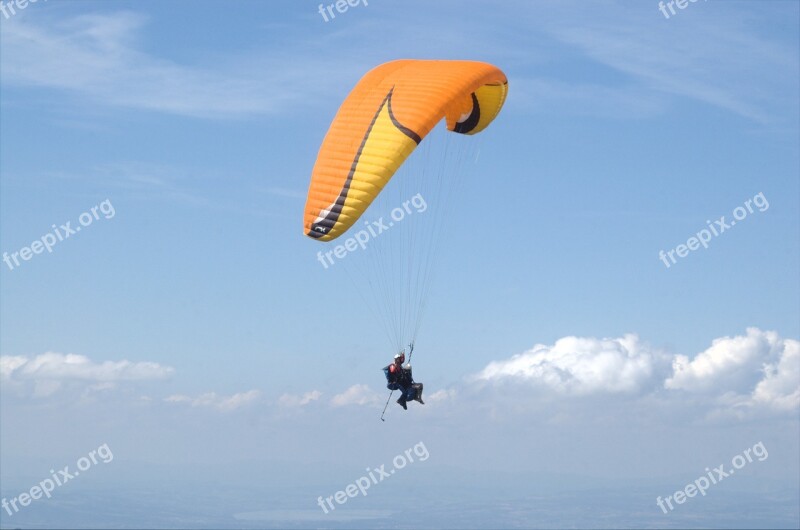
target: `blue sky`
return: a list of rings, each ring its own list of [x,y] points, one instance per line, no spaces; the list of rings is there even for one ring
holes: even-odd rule
[[[315,2],[39,1],[0,19],[0,252],[12,254],[107,200],[111,207],[73,236],[13,267],[0,263],[0,446],[0,494],[10,499],[106,442],[115,460],[12,515],[0,510],[2,528],[46,525],[157,527],[284,526],[392,525],[400,498],[418,500],[417,527],[447,526],[460,502],[474,506],[474,527],[515,524],[505,501],[518,498],[527,527],[596,526],[599,514],[612,526],[798,526],[800,363],[798,16],[797,2],[695,2],[666,19],[655,2],[367,2],[325,22]],[[392,356],[381,329],[340,270],[323,270],[315,256],[320,247],[301,233],[304,200],[317,149],[339,105],[362,75],[377,64],[400,58],[470,59],[495,63],[509,77],[509,99],[496,121],[480,137],[480,155],[457,197],[456,213],[479,207],[480,223],[443,237],[429,307],[414,358],[415,376],[426,384],[427,404],[404,412],[392,404],[386,424],[377,421],[385,399],[379,368]],[[329,518],[315,502],[422,440],[431,454]],[[761,440],[770,458],[752,463],[708,494],[664,515],[654,502]],[[658,258],[760,193],[767,204],[668,268]],[[334,304],[323,327],[312,325],[322,308]],[[100,491],[108,510],[97,509],[90,500]],[[769,507],[771,520],[752,514],[756,507]]]

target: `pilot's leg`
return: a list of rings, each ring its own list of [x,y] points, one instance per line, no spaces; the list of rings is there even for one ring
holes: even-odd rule
[[[415,392],[415,397],[414,399],[424,405],[424,401],[422,400],[423,384],[421,383],[416,383],[413,385]]]
[[[397,401],[398,404],[402,406],[406,411],[407,409],[407,397],[408,389],[404,387],[399,387],[401,393],[400,397]]]

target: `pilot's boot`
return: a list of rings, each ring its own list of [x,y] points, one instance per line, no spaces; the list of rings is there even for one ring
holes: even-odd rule
[[[405,396],[401,396],[396,402],[404,408],[404,410],[407,410],[407,406]]]
[[[425,404],[422,398],[423,384],[419,383],[416,389],[416,395],[415,400],[424,405]]]

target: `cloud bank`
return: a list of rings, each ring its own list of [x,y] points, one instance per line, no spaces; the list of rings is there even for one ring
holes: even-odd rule
[[[796,414],[800,406],[800,340],[781,338],[777,332],[748,328],[744,335],[714,339],[708,348],[692,356],[668,353],[651,346],[634,334],[613,338],[601,338],[569,336],[558,339],[552,344],[537,344],[530,350],[489,363],[485,368],[444,389],[431,389],[428,394],[429,410],[453,404],[457,395],[459,404],[494,403],[491,392],[497,389],[497,405],[514,396],[535,396],[535,405],[519,399],[514,410],[524,412],[529,405],[542,411],[541,405],[557,398],[563,407],[579,400],[613,398],[636,401],[646,408],[655,403],[679,411],[689,408],[708,417],[752,417],[757,414]],[[32,384],[34,397],[50,396],[68,383],[87,392],[113,390],[119,382],[157,380],[171,377],[174,369],[152,362],[110,361],[95,362],[81,355],[48,352],[37,356],[0,356],[0,375],[4,389],[20,389]],[[383,385],[354,384],[322,402],[323,391],[315,389],[299,394],[284,393],[274,401],[284,410],[296,412],[313,404],[334,409],[351,406],[376,407],[384,403]],[[234,410],[253,403],[263,396],[259,390],[254,389],[226,396],[209,391],[195,396],[176,394],[163,398],[162,402],[225,411]]]
[[[32,384],[34,388],[34,395],[39,397],[51,395],[67,384],[87,384],[88,388],[96,390],[113,388],[116,383],[123,382],[158,380],[170,377],[175,372],[173,368],[153,362],[134,362],[126,360],[96,362],[83,355],[48,352],[33,357],[23,356],[0,356],[0,380],[7,386],[17,390],[21,390]]]
[[[745,335],[714,339],[710,347],[692,357],[682,354],[668,355],[641,342],[636,335],[602,339],[567,336],[550,345],[537,344],[530,350],[503,360],[492,362],[469,380],[490,384],[517,383],[525,387],[560,396],[594,396],[620,394],[638,396],[657,394],[668,400],[680,401],[686,397],[698,396],[717,407],[714,413],[734,412],[739,415],[757,411],[785,412],[800,409],[800,341],[781,338],[775,331],[763,331],[757,328],[748,328]]]

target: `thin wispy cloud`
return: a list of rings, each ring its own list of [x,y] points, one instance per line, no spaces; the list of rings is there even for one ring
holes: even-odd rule
[[[331,405],[335,407],[341,407],[351,405],[357,405],[361,406],[370,405],[376,405],[380,403],[381,399],[378,394],[371,389],[368,385],[362,384],[357,384],[350,387],[343,392],[334,396],[331,401]]]
[[[621,117],[649,117],[664,108],[671,97],[687,97],[759,122],[774,122],[785,118],[777,109],[796,104],[798,56],[792,43],[774,41],[739,22],[744,15],[738,10],[695,9],[676,22],[660,19],[657,10],[608,2],[595,4],[509,4],[515,16],[502,18],[509,25],[502,41],[485,36],[486,25],[478,22],[449,32],[441,23],[449,14],[445,6],[429,6],[427,20],[417,21],[420,33],[442,35],[441,41],[410,44],[400,55],[458,57],[466,43],[484,38],[491,41],[492,56],[505,57],[515,69],[533,69],[562,60],[563,46],[573,47],[586,59],[626,77],[606,84],[551,76],[523,78],[509,96],[509,104],[536,112],[552,108],[547,102],[561,104],[573,113],[608,116],[618,110]],[[287,45],[280,53],[248,50],[229,58],[219,57],[210,65],[186,64],[148,52],[140,45],[149,18],[131,11],[80,15],[58,21],[43,18],[21,19],[5,26],[0,41],[3,52],[2,83],[12,86],[40,87],[64,91],[93,103],[203,118],[236,118],[285,112],[299,105],[306,106],[335,87],[351,86],[366,67],[389,59],[393,49],[380,46],[378,24],[366,16],[343,27],[319,34],[317,43],[303,47]],[[376,41],[353,60],[321,55],[322,50],[345,46],[357,37],[359,41]],[[522,42],[536,42],[535,55]],[[275,83],[274,72],[280,72],[281,83]],[[706,24],[712,15],[716,24]],[[502,8],[493,16],[502,17]],[[407,9],[397,15],[408,16]]]
[[[215,392],[209,392],[193,397],[182,394],[177,394],[166,397],[164,401],[168,403],[181,404],[185,404],[192,407],[209,408],[221,411],[230,411],[238,409],[253,403],[260,398],[261,392],[257,390],[250,390],[245,392],[236,393],[230,396],[220,395]]]
[[[702,5],[684,13],[675,21],[664,20],[655,9],[623,3],[608,2],[594,5],[587,11],[585,4],[568,3],[546,17],[547,31],[559,41],[575,47],[590,59],[628,76],[648,90],[694,99],[759,122],[776,122],[785,119],[786,104],[797,108],[798,51],[795,43],[772,40],[770,36],[756,33],[756,28],[741,23],[747,12],[710,5]],[[708,24],[712,17],[715,24]]]
[[[4,26],[0,43],[3,50],[2,83],[7,85],[46,88],[67,92],[93,103],[203,118],[236,118],[284,111],[309,94],[323,89],[325,82],[319,83],[313,68],[299,68],[288,54],[274,53],[256,60],[236,58],[222,63],[233,66],[203,66],[184,64],[149,53],[137,47],[148,21],[148,17],[132,12],[119,12],[110,14],[88,14],[57,21],[20,19]],[[273,72],[281,72],[281,82],[276,84]]]
[[[663,113],[669,107],[664,97],[636,83],[631,83],[625,86],[609,86],[597,84],[568,82],[560,80],[539,78],[527,79],[515,79],[514,86],[516,91],[524,96],[512,100],[511,106],[527,112],[563,114],[597,117],[611,119],[639,119],[655,117]]]
[[[281,406],[292,408],[295,407],[303,407],[318,400],[322,396],[322,392],[317,390],[313,390],[300,395],[296,395],[285,393],[279,397],[278,402]]]

